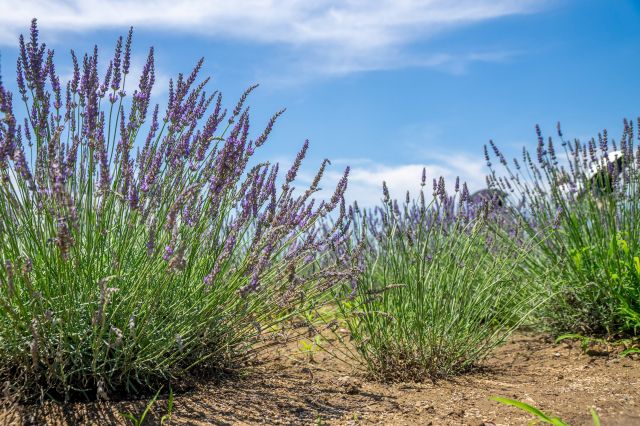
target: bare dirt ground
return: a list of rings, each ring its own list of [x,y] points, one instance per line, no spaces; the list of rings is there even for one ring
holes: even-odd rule
[[[316,353],[312,363],[293,344],[271,354],[271,360],[243,379],[219,383],[200,383],[190,390],[176,395],[170,425],[306,424],[364,425],[369,424],[402,425],[523,425],[532,419],[530,415],[490,400],[491,395],[517,399],[559,416],[572,425],[586,425],[591,423],[589,408],[594,407],[600,415],[603,425],[640,425],[640,363],[638,359],[622,358],[603,347],[584,353],[578,344],[556,343],[542,335],[520,333],[514,336],[475,372],[452,380],[417,384],[413,383],[383,384],[366,380],[327,353]],[[20,406],[0,412],[0,424],[74,425],[85,424],[126,424],[120,412],[142,413],[149,398],[138,401],[87,403],[71,404],[63,408],[54,404]],[[159,424],[160,417],[166,413],[166,394],[155,403],[145,424]]]

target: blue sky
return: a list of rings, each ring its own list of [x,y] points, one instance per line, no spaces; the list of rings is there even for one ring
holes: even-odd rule
[[[14,79],[17,35],[26,32],[31,18],[38,17],[43,41],[56,50],[59,72],[69,72],[69,48],[83,53],[98,43],[106,65],[117,37],[134,25],[134,65],[140,68],[148,46],[155,46],[158,75],[155,100],[163,102],[169,77],[189,70],[201,55],[206,59],[203,75],[212,75],[211,89],[221,89],[230,107],[249,84],[262,84],[250,100],[254,132],[259,132],[272,113],[283,107],[288,108],[259,157],[289,163],[306,137],[312,143],[300,183],[311,176],[323,157],[333,160],[326,186],[335,182],[347,164],[353,169],[348,198],[374,204],[380,197],[381,180],[387,180],[392,191],[400,198],[406,189],[417,189],[422,167],[427,165],[430,178],[445,175],[450,182],[458,174],[474,189],[481,189],[485,171],[481,147],[491,138],[508,154],[517,155],[523,146],[535,147],[534,124],[539,123],[546,135],[555,135],[555,123],[561,121],[566,136],[587,139],[606,127],[615,136],[620,135],[622,118],[640,116],[640,1],[616,0],[503,1],[499,0],[320,0],[313,2],[293,0],[270,1],[84,0],[44,1],[0,0],[0,41],[3,81],[9,82]]]

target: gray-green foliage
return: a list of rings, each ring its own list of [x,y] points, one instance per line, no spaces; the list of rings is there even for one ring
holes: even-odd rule
[[[546,293],[548,302],[540,312],[540,319],[556,333],[566,333],[635,335],[640,327],[640,153],[635,141],[633,123],[625,120],[623,133],[618,143],[609,139],[606,131],[586,143],[566,140],[559,131],[561,146],[555,145],[552,139],[544,140],[538,128],[538,154],[534,157],[525,150],[521,161],[507,162],[502,153],[492,143],[493,150],[504,172],[500,174],[493,170],[489,179],[491,186],[509,193],[510,209],[520,231],[520,237],[537,242],[522,268],[523,275],[536,277],[541,293]]]
[[[524,297],[523,284],[513,272],[522,255],[519,251],[506,252],[498,239],[494,238],[488,223],[492,220],[487,206],[471,205],[465,186],[459,199],[439,194],[430,205],[425,206],[423,193],[417,202],[408,200],[400,206],[386,197],[382,208],[362,213],[354,212],[355,233],[360,235],[357,242],[361,256],[361,273],[353,294],[340,304],[359,358],[375,377],[392,380],[418,380],[443,377],[465,371],[488,355],[493,348],[504,340],[518,323],[524,319],[530,307]]]

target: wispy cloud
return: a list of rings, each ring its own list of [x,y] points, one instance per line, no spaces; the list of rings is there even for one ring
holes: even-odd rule
[[[468,52],[457,55],[442,53],[420,55],[410,54],[407,47],[414,43],[424,41],[439,33],[465,25],[517,14],[532,13],[540,9],[547,0],[319,0],[315,1],[293,0],[249,0],[239,1],[217,0],[140,0],[136,1],[114,0],[0,0],[0,43],[14,44],[17,34],[25,29],[32,17],[40,18],[40,28],[53,32],[83,32],[97,29],[129,26],[165,31],[172,30],[236,40],[281,45],[295,53],[301,65],[318,74],[342,74],[358,71],[375,70],[411,66],[450,68],[454,73],[469,62],[505,59],[509,52]]]

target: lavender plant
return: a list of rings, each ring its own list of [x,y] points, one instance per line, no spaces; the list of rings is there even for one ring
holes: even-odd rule
[[[538,142],[536,156],[523,149],[522,162],[515,160],[509,164],[495,145],[491,143],[493,153],[498,159],[502,173],[493,168],[489,177],[489,184],[510,194],[509,203],[513,215],[525,231],[524,236],[538,242],[536,249],[524,264],[523,273],[535,276],[550,301],[540,313],[556,333],[571,332],[593,335],[602,334],[636,335],[640,327],[640,185],[640,149],[635,147],[633,122],[625,120],[623,134],[618,144],[609,138],[606,130],[586,143],[565,139],[558,124],[558,130],[561,146],[557,149],[552,138],[545,140],[537,126]],[[492,168],[488,150],[485,146],[486,158]]]
[[[114,393],[154,389],[162,381],[193,371],[218,373],[243,365],[270,328],[302,309],[299,300],[314,300],[350,273],[333,262],[318,262],[328,247],[311,230],[317,220],[337,207],[347,186],[347,170],[330,201],[316,204],[312,198],[322,176],[324,164],[312,185],[303,193],[294,193],[293,183],[308,146],[306,142],[284,179],[278,180],[278,166],[267,163],[250,164],[253,153],[263,145],[281,111],[273,116],[262,133],[252,140],[249,130],[249,111],[244,102],[254,87],[248,88],[230,113],[222,107],[222,95],[205,91],[209,79],[199,80],[202,59],[191,73],[170,81],[167,109],[151,105],[151,92],[155,82],[153,47],[135,87],[129,90],[132,34],[119,39],[103,76],[99,75],[98,49],[79,58],[72,50],[73,76],[64,86],[56,70],[53,52],[40,43],[35,19],[28,41],[21,36],[17,69],[17,97],[0,84],[0,203],[0,379],[27,398],[107,398]],[[19,103],[24,107],[24,119],[19,119]]]
[[[358,267],[362,272],[355,281],[350,297],[340,301],[339,306],[350,333],[351,342],[356,350],[355,358],[363,364],[372,376],[385,380],[414,380],[435,379],[463,372],[473,366],[509,335],[515,326],[526,317],[527,311],[522,283],[512,271],[521,256],[519,251],[506,253],[487,225],[495,211],[489,203],[476,204],[471,201],[466,185],[456,181],[454,196],[447,195],[443,178],[434,182],[432,202],[425,202],[426,176],[423,172],[422,189],[416,201],[408,193],[404,202],[392,200],[385,184],[383,205],[371,210],[360,210],[356,205],[346,214],[353,223],[355,239],[350,248],[360,255]]]

